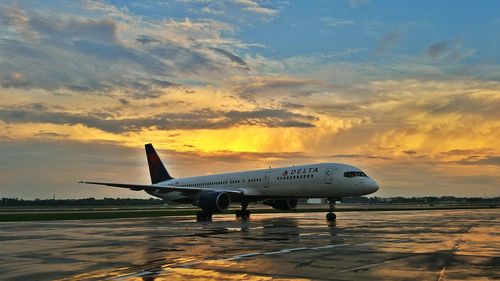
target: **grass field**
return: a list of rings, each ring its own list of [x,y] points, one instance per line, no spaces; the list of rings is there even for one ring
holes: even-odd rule
[[[0,222],[40,221],[59,220],[79,220],[102,219],[125,218],[159,217],[166,216],[195,216],[198,209],[184,208],[171,208],[159,207],[151,208],[150,206],[138,207],[119,207],[113,206],[108,208],[99,207],[97,208],[91,208],[87,207],[83,208],[67,208],[43,208],[42,210],[29,208],[4,208],[0,209]],[[476,209],[496,208],[496,206],[480,205],[456,205],[418,206],[414,205],[404,206],[400,205],[394,206],[373,206],[369,205],[357,206],[347,206],[337,207],[335,212],[370,211],[405,211],[428,210]],[[266,213],[320,212],[326,212],[328,206],[316,206],[314,207],[304,206],[293,211],[282,211],[269,208],[249,208],[253,214]],[[235,208],[221,213],[228,214],[234,213]]]

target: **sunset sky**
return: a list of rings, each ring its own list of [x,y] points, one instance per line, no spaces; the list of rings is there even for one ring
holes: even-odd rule
[[[150,183],[143,145],[149,142],[154,144],[171,174],[176,177],[320,162],[351,163],[379,181],[381,188],[374,196],[500,196],[500,1],[423,0],[407,1],[340,0],[336,1],[179,0],[123,1],[8,1],[0,1],[0,197],[39,198],[129,197],[148,198],[148,194],[126,190],[76,184],[80,180]]]

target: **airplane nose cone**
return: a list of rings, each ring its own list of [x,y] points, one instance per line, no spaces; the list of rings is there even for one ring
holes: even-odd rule
[[[365,183],[365,185],[366,187],[369,192],[369,193],[373,193],[377,191],[378,191],[379,187],[378,183],[371,179],[369,180]]]

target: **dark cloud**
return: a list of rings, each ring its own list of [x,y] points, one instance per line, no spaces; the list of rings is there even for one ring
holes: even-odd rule
[[[127,99],[121,98],[117,100],[121,103],[119,104],[125,105],[129,105],[130,103]]]
[[[266,127],[314,127],[313,122],[319,119],[316,117],[294,113],[284,110],[272,109],[265,109],[253,111],[216,111],[209,109],[203,109],[182,113],[165,113],[146,117],[114,119],[114,115],[106,112],[92,112],[86,115],[66,112],[61,112],[45,110],[33,110],[33,105],[29,105],[22,107],[0,109],[0,119],[8,123],[47,123],[65,125],[74,125],[81,124],[92,128],[96,128],[113,133],[123,133],[136,131],[146,128],[156,128],[160,130],[191,129],[218,129],[241,125],[250,125]]]
[[[402,31],[396,30],[395,30],[384,35],[378,43],[378,45],[375,51],[375,53],[379,55],[383,54],[391,49],[397,45],[397,44],[402,38],[404,34]]]
[[[376,159],[387,160],[391,160],[391,158],[387,157],[373,155],[369,155],[351,154],[339,154],[335,155],[331,155],[328,157],[339,158],[347,158],[366,159]]]
[[[408,155],[412,156],[417,154],[417,152],[412,150],[404,150],[406,151],[401,151],[404,153]]]
[[[443,157],[450,156],[461,156],[478,154],[480,155],[489,154],[495,151],[494,150],[494,149],[487,148],[483,148],[481,149],[455,149],[440,153],[440,155],[445,156]]]
[[[314,109],[319,113],[332,116],[349,118],[352,117],[359,117],[361,112],[366,112],[365,106],[369,103],[365,101],[359,101],[357,102],[344,102],[329,104],[324,104],[314,105]]]
[[[427,55],[432,58],[436,58],[441,56],[451,50],[450,46],[448,41],[442,41],[431,44],[427,47],[426,52]]]
[[[474,54],[476,50],[464,47],[462,41],[458,39],[455,40],[450,40],[437,42],[430,45],[426,48],[425,53],[426,56],[431,59],[439,59],[444,60],[451,63],[455,63],[460,61]],[[451,72],[464,73],[464,70],[455,69]]]
[[[53,132],[52,132],[41,131],[37,133],[33,136],[39,137],[48,138],[65,138],[69,137],[69,134],[64,134]]]
[[[226,57],[233,62],[234,62],[242,66],[247,66],[247,64],[243,59],[238,56],[237,56],[230,52],[217,48],[211,47],[210,49],[216,52],[216,53],[221,54]]]
[[[150,36],[146,35],[139,35],[136,39],[136,41],[141,43],[142,44],[159,43],[161,43],[161,41]]]
[[[287,101],[282,101],[281,103],[280,101],[280,105],[283,109],[284,108],[301,109],[305,107],[304,105],[291,102]]]
[[[484,157],[478,156],[474,156],[472,157],[468,157],[462,160],[454,162],[454,163],[462,165],[485,165],[500,166],[500,156],[490,156]]]

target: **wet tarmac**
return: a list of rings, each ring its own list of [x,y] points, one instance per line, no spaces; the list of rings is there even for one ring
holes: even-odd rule
[[[192,217],[169,217],[138,219],[0,223],[0,280],[230,280],[400,280],[498,280],[500,276],[500,212],[494,209],[486,210],[457,210],[374,212],[340,212],[336,224],[327,223],[322,213],[255,214],[249,221],[237,220],[231,215],[214,216],[213,222],[196,223]]]

